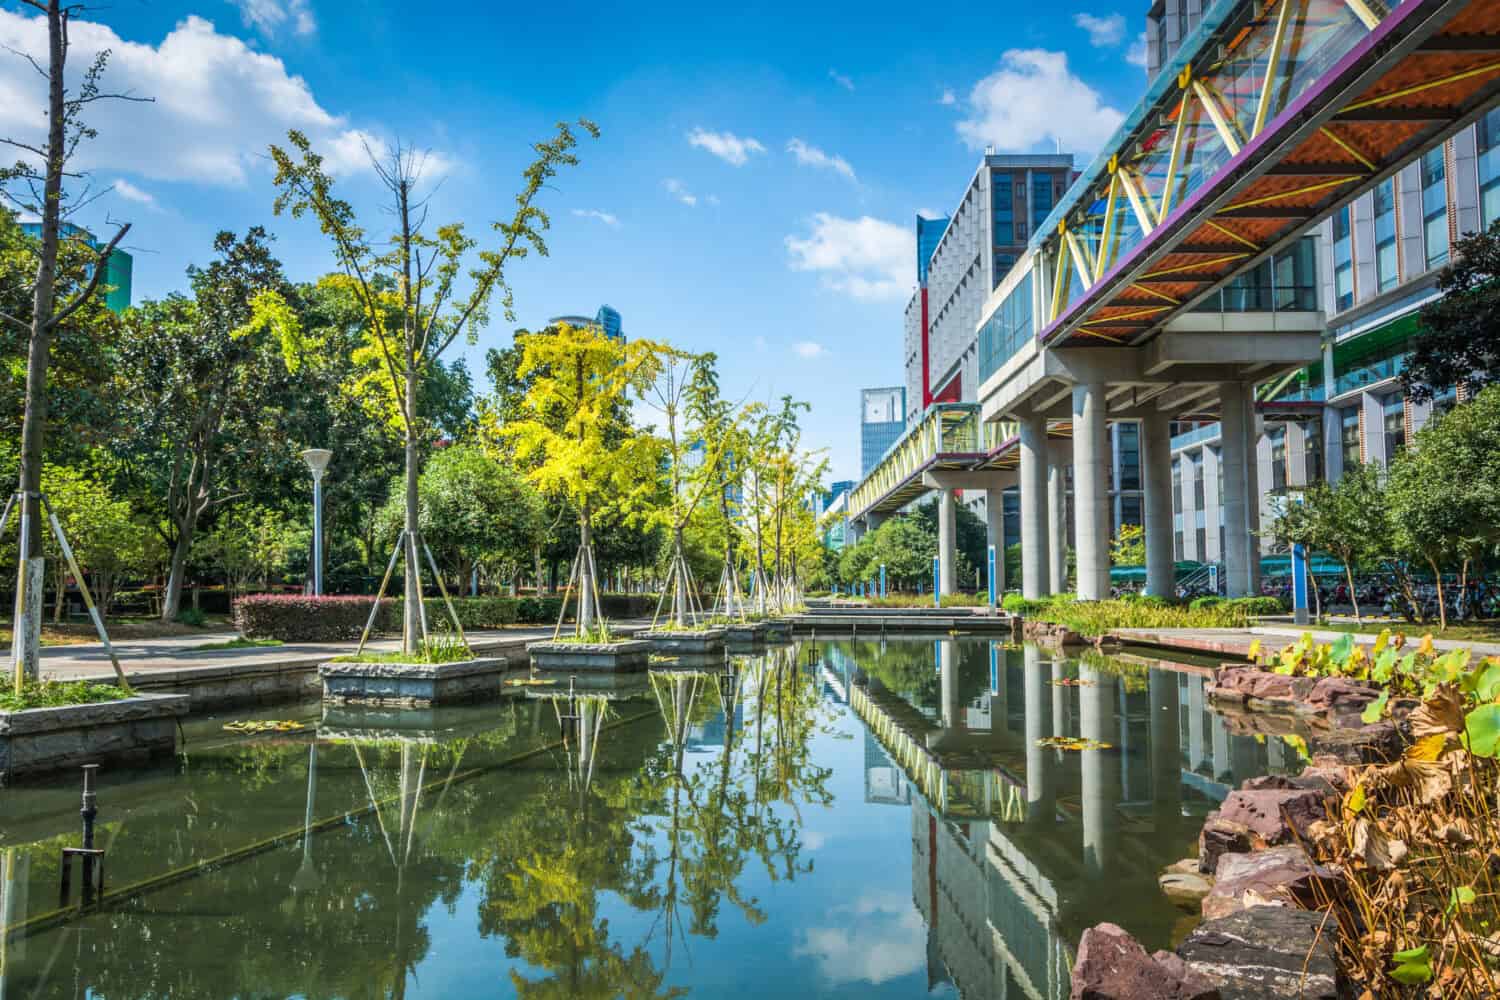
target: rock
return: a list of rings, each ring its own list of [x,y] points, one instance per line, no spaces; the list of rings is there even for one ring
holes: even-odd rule
[[[1208,979],[1183,963],[1162,964],[1154,958],[1132,937],[1119,926],[1109,923],[1102,923],[1085,931],[1080,941],[1072,974],[1071,1000],[1218,1000],[1220,995]]]
[[[1311,905],[1315,902],[1314,886],[1321,881],[1330,881],[1334,878],[1330,872],[1313,864],[1300,845],[1290,844],[1242,854],[1225,854],[1219,860],[1211,889],[1202,900],[1202,911],[1205,919],[1216,919],[1250,907],[1265,905],[1289,905],[1299,902]]]
[[[1159,876],[1158,883],[1163,893],[1177,906],[1190,910],[1197,910],[1204,899],[1213,887],[1213,880],[1196,872],[1166,872]],[[1196,868],[1197,862],[1193,860],[1192,864]]]
[[[1339,995],[1337,966],[1334,959],[1332,926],[1325,927],[1322,913],[1282,907],[1261,906],[1202,923],[1176,950],[1187,965],[1215,984],[1222,1000],[1264,1000],[1268,998],[1305,998],[1309,1000],[1334,1000]]]
[[[1313,711],[1329,713],[1358,713],[1378,697],[1378,691],[1374,687],[1346,677],[1325,677],[1318,680],[1304,700],[1304,704]]]
[[[1348,781],[1344,764],[1332,755],[1318,754],[1300,774],[1290,780],[1295,787],[1311,789],[1326,795],[1336,795],[1342,797],[1348,790]]]
[[[1151,955],[1153,960],[1182,984],[1180,996],[1203,1000],[1213,1000],[1221,997],[1216,985],[1205,975],[1192,968],[1176,953],[1159,949]]]
[[[1291,779],[1281,775],[1264,775],[1248,779],[1241,784],[1240,789],[1245,791],[1268,790],[1286,790],[1300,787]]]
[[[1282,844],[1292,839],[1294,830],[1305,833],[1315,821],[1328,818],[1324,795],[1312,789],[1274,789],[1244,790],[1231,792],[1218,810],[1221,819],[1242,824],[1250,830],[1252,837],[1267,845]]]
[[[1162,874],[1182,873],[1199,874],[1199,862],[1197,857],[1188,857],[1173,863],[1167,866],[1162,870]]]
[[[1308,741],[1315,755],[1330,755],[1345,764],[1388,763],[1400,757],[1402,745],[1400,734],[1395,724],[1387,721],[1353,728],[1335,728],[1318,734]]]
[[[1221,856],[1228,853],[1243,853],[1252,849],[1251,831],[1244,824],[1222,819],[1218,812],[1211,812],[1206,819],[1199,835],[1199,871],[1203,874],[1211,874],[1215,872]]]
[[[1298,703],[1304,701],[1315,685],[1315,679],[1277,674],[1251,666],[1221,668],[1215,677],[1213,696],[1217,698],[1232,694],[1241,699],[1253,699],[1270,702]]]

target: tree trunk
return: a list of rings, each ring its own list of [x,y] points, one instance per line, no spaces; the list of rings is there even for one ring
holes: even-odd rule
[[[1442,578],[1442,574],[1437,563],[1429,556],[1428,562],[1434,573],[1439,615],[1440,631],[1446,631],[1447,625],[1447,613],[1444,588]]]
[[[54,570],[55,574],[55,599],[53,617],[54,623],[62,623],[64,616],[64,612],[66,592],[66,566],[60,557],[56,562]]]
[[[591,567],[591,525],[587,504],[580,515],[580,545],[578,559],[578,634],[583,635],[591,631],[594,625],[595,613]]]
[[[1352,604],[1357,624],[1362,622],[1356,591],[1351,564],[1347,559],[1343,561],[1346,571],[1346,579],[1348,583],[1351,603]]]
[[[421,594],[419,586],[420,569],[419,550],[417,543],[419,523],[419,469],[416,430],[416,404],[417,382],[414,366],[408,352],[404,403],[405,445],[405,513],[404,522],[406,533],[402,644],[403,653],[416,653],[421,637]]]
[[[182,523],[178,525],[178,536],[172,552],[166,584],[162,598],[160,620],[164,622],[171,622],[176,618],[179,612],[186,563],[195,533],[197,517],[191,508],[184,514]]]
[[[674,528],[673,566],[669,580],[675,580],[672,613],[673,625],[680,627],[686,624],[688,617],[688,579],[683,551],[684,545],[681,526]]]

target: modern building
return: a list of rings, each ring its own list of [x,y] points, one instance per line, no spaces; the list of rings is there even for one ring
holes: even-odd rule
[[[549,327],[566,323],[574,327],[592,327],[599,330],[610,339],[622,342],[626,339],[623,330],[621,314],[609,305],[601,305],[592,318],[580,315],[564,315],[552,317],[548,321]]]
[[[117,247],[110,254],[102,281],[105,306],[114,313],[121,313],[132,304],[133,260],[128,252]],[[80,239],[96,249],[102,249],[104,245],[90,231],[64,221],[61,225],[61,236],[65,239]],[[41,239],[41,220],[35,217],[24,217],[18,220],[20,228],[25,235],[33,239]]]
[[[983,156],[950,219],[917,218],[918,286],[905,310],[906,421],[911,425],[934,402],[974,402],[978,391],[976,331],[986,299],[1025,249],[1030,236],[1046,217],[1075,178],[1072,154],[998,155],[991,152]]]
[[[1154,79],[1163,66],[1170,62],[1177,53],[1183,42],[1200,24],[1205,0],[1154,0],[1148,11],[1145,36],[1146,50],[1146,71],[1148,80]]]
[[[819,514],[826,512],[839,497],[851,491],[854,485],[854,480],[842,480],[831,483],[828,491],[822,495]]]
[[[905,429],[906,389],[900,386],[865,389],[861,391],[861,476],[867,475],[885,453],[901,436]]]

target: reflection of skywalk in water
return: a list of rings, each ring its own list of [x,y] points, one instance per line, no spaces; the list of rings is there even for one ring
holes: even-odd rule
[[[1229,734],[1220,718],[1204,710],[1201,676],[1126,667],[1099,657],[1086,662],[987,643],[944,640],[882,647],[873,643],[841,650],[857,667],[849,701],[909,788],[912,816],[913,896],[929,927],[933,977],[951,979],[966,996],[1064,997],[1068,994],[1071,950],[1083,928],[1103,918],[1126,924],[1147,941],[1165,945],[1181,915],[1160,893],[1155,880],[1160,867],[1192,852],[1199,817],[1239,781],[1282,764],[1282,745]],[[1108,749],[1064,751],[1037,745],[1049,737],[1080,738],[1110,745]]]

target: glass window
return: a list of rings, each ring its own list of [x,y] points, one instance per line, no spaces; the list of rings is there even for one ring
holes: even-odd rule
[[[1174,511],[1180,514],[1183,510],[1182,477],[1182,461],[1180,457],[1172,461],[1172,492]]]
[[[1393,459],[1405,446],[1405,414],[1404,399],[1401,393],[1393,393],[1382,399],[1382,408],[1385,442],[1385,453],[1387,461]]]
[[[1477,124],[1478,170],[1481,215],[1483,227],[1487,229],[1500,218],[1500,106],[1486,113]]]
[[[992,288],[997,287],[1014,265],[1016,257],[1012,254],[996,253],[994,257],[993,266]]]
[[[1127,494],[1120,497],[1120,519],[1122,525],[1139,525],[1143,524],[1142,509],[1142,497],[1137,494]]]
[[[1344,408],[1340,410],[1341,452],[1345,467],[1361,462],[1359,419],[1359,405]]]
[[[1433,418],[1443,415],[1452,409],[1457,403],[1457,393],[1455,387],[1450,387],[1444,391],[1436,394],[1435,393],[1431,401],[1431,413]]]
[[[1307,424],[1304,429],[1304,446],[1306,478],[1305,483],[1311,484],[1323,481],[1325,477],[1325,468],[1323,458],[1323,425],[1321,419],[1315,419]]]
[[[1352,224],[1351,207],[1346,205],[1332,216],[1333,230],[1334,284],[1336,311],[1342,311],[1352,307],[1354,299],[1354,266],[1352,248]]]
[[[1376,187],[1374,195],[1375,252],[1378,290],[1382,292],[1394,286],[1399,281],[1399,271],[1396,230],[1394,179],[1388,179]]]
[[[1033,230],[1040,228],[1054,206],[1053,189],[1053,180],[1051,174],[1045,173],[1037,173],[1032,175],[1031,205],[1031,226]]]
[[[1200,454],[1189,459],[1192,470],[1194,486],[1195,511],[1202,513],[1205,507],[1205,487],[1203,471],[1203,460]]]
[[[1139,425],[1133,422],[1125,422],[1118,425],[1119,445],[1119,467],[1116,471],[1117,475],[1116,490],[1137,490],[1141,488],[1140,473]]]
[[[1428,269],[1439,268],[1448,262],[1448,245],[1447,196],[1445,176],[1444,147],[1440,144],[1423,155],[1420,168],[1422,192],[1423,227]]]
[[[1015,243],[1012,175],[1007,172],[993,172],[992,176],[993,242],[996,246],[1009,246]]]

